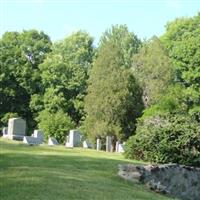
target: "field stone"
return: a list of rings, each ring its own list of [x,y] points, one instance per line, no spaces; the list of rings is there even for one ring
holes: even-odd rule
[[[155,165],[143,166],[139,166],[130,164],[128,165],[119,165],[119,170],[118,175],[127,180],[130,180],[134,182],[140,182],[146,185],[151,189],[157,192],[166,193],[172,196],[185,200],[199,200],[200,194],[200,168],[191,167],[182,165],[175,164]]]

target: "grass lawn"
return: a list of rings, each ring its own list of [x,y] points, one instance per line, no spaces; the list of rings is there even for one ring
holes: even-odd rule
[[[69,149],[62,146],[50,147],[45,145],[43,146],[29,146],[25,145],[20,142],[10,141],[0,138],[0,199],[3,200],[130,200],[172,200],[173,198],[166,197],[153,192],[147,189],[142,185],[138,184],[134,184],[126,181],[117,176],[118,164],[125,163],[136,162],[124,159],[123,156],[114,153],[98,152],[94,150],[84,149],[79,148]]]

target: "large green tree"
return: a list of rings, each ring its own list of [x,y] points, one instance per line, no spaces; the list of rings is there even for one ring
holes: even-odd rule
[[[188,107],[188,112],[192,115],[196,117],[196,119],[200,121],[200,42],[199,44],[200,38],[200,25],[199,27],[200,19],[200,12],[197,16],[189,18],[179,18],[172,22],[168,24],[166,32],[162,37],[163,44],[168,48],[169,54],[173,61],[173,65],[175,69],[176,75],[176,81],[183,85],[185,89],[184,91],[185,97],[185,101]]]
[[[86,92],[87,80],[89,76],[89,72],[93,58],[94,52],[93,42],[93,38],[87,33],[83,31],[78,31],[65,38],[64,40],[54,44],[52,48],[52,51],[45,60],[43,64],[40,65],[43,86],[45,89],[44,96],[35,96],[32,104],[32,108],[40,111],[44,109],[52,113],[57,112],[61,110],[69,115],[76,124],[78,125],[80,121],[84,114],[83,111],[83,98]],[[39,100],[42,98],[42,101]]]
[[[31,96],[38,93],[43,89],[41,86],[41,80],[40,71],[38,65],[42,63],[47,53],[51,51],[51,42],[48,36],[42,32],[39,32],[35,30],[28,31],[23,31],[22,33],[14,32],[6,32],[0,40],[0,47],[1,51],[0,58],[0,119],[8,112],[13,113],[18,113],[19,116],[26,118],[29,124],[31,123],[32,119],[32,113],[29,106],[31,100]]]
[[[136,119],[140,114],[142,108],[141,97],[141,90],[134,77],[131,67],[132,55],[137,52],[140,42],[138,38],[134,34],[129,32],[126,26],[113,26],[110,30],[106,31],[101,40],[100,47],[99,46],[97,57],[92,68],[89,80],[88,93],[85,99],[85,110],[87,114],[84,124],[85,129],[89,137],[93,139],[100,137],[104,137],[107,135],[112,135],[119,139],[124,139],[131,135],[135,127],[135,123]]]
[[[143,89],[143,99],[146,107],[148,107],[157,103],[158,103],[161,98],[166,92],[166,91],[170,84],[172,84],[173,80],[172,66],[171,61],[168,55],[167,51],[158,38],[154,36],[152,39],[145,43],[141,49],[140,49],[139,53],[134,56],[133,68],[134,68],[136,78],[138,79]]]

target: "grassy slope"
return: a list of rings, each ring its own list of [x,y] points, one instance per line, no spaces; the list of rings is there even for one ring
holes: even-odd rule
[[[168,200],[172,199],[160,195],[147,190],[144,186],[131,183],[124,180],[117,176],[117,167],[119,163],[131,162],[126,160],[120,155],[112,153],[98,152],[91,150],[84,150],[79,148],[71,149],[66,149],[65,147],[31,146],[27,146],[17,142],[0,139],[0,199],[3,200],[80,200],[146,200]]]

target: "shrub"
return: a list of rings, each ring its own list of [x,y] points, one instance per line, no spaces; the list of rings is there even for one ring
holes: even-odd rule
[[[46,140],[49,136],[51,137],[55,137],[60,143],[64,143],[66,135],[70,132],[68,131],[74,127],[74,124],[69,116],[65,113],[61,111],[59,111],[55,113],[51,113],[45,110],[41,112],[40,113],[37,119],[37,120],[39,123],[39,128],[44,131],[44,133]]]
[[[125,155],[127,158],[140,159],[147,161],[155,162],[160,163],[165,163],[169,162],[189,165],[200,166],[200,126],[194,119],[189,116],[183,115],[161,114],[160,116],[156,116],[147,118],[139,121],[135,135],[130,138],[126,144],[125,151]]]

